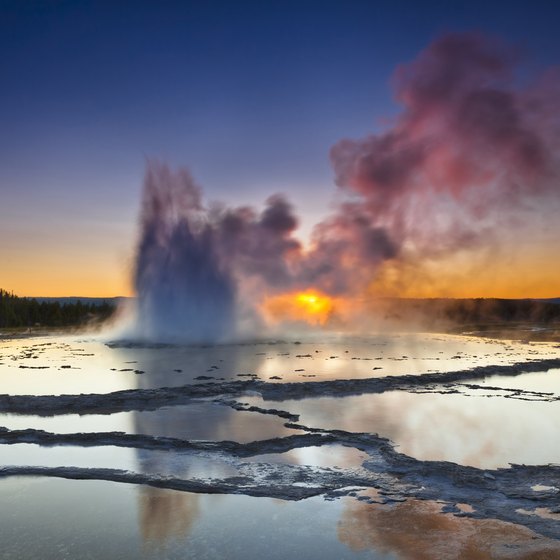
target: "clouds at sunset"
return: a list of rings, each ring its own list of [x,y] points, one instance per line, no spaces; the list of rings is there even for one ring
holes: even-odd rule
[[[476,34],[446,35],[435,41],[412,62],[398,68],[395,74],[396,97],[403,109],[390,128],[381,134],[358,140],[342,140],[332,148],[331,156],[338,186],[359,197],[356,207],[362,214],[365,208],[371,220],[385,225],[396,243],[400,244],[417,235],[420,240],[430,228],[425,216],[441,211],[454,212],[456,219],[438,233],[445,234],[449,251],[476,241],[478,224],[495,213],[518,210],[527,198],[545,194],[557,188],[558,164],[556,157],[560,128],[554,106],[559,83],[552,76],[536,85],[515,88],[515,53],[499,42]],[[428,236],[422,250],[429,251],[432,241]]]
[[[415,282],[418,289],[422,277],[436,289],[428,295],[453,294],[446,282],[462,290],[482,260],[505,247],[507,251],[523,251],[512,231],[538,236],[538,226],[549,218],[558,198],[560,171],[558,156],[560,145],[559,99],[560,75],[552,70],[525,83],[519,77],[519,53],[499,40],[474,33],[445,35],[434,41],[411,62],[397,67],[393,77],[395,96],[402,109],[382,132],[359,139],[343,139],[332,147],[330,154],[337,184],[346,198],[335,213],[315,228],[310,251],[303,266],[309,280],[328,292],[361,292],[374,285],[384,293],[395,295],[415,293],[406,283]],[[496,277],[503,275],[506,263],[494,263]],[[462,282],[456,283],[461,270],[465,273]],[[453,276],[446,273],[446,267],[454,270]]]
[[[498,40],[472,33],[447,35],[433,42],[410,63],[400,66],[394,74],[395,96],[403,108],[384,132],[357,140],[344,139],[332,147],[331,156],[337,184],[352,198],[331,221],[346,223],[354,217],[380,229],[395,249],[391,258],[406,258],[417,262],[423,259],[450,257],[458,251],[482,247],[487,250],[503,241],[517,219],[539,222],[539,213],[528,214],[526,210],[535,204],[543,209],[558,192],[560,132],[557,101],[560,81],[554,72],[523,85],[517,71],[518,53]],[[380,256],[386,251],[384,242],[379,249]]]

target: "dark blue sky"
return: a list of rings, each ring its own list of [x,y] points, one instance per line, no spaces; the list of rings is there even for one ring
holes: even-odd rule
[[[158,156],[189,167],[211,197],[234,202],[259,202],[275,191],[285,191],[295,200],[309,223],[325,211],[334,189],[328,158],[329,147],[342,137],[358,137],[374,131],[399,108],[392,101],[390,79],[396,65],[410,60],[436,36],[447,31],[477,30],[498,35],[522,48],[528,69],[560,62],[560,5],[549,0],[464,2],[442,1],[232,1],[228,2],[150,1],[66,1],[0,0],[0,187],[4,203],[0,211],[3,239],[18,239],[23,251],[44,231],[57,225],[75,231],[77,240],[96,238],[100,246],[110,238],[132,239],[145,156]]]

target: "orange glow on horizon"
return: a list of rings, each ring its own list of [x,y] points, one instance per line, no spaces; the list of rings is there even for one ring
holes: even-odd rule
[[[24,297],[99,297],[103,298],[132,295],[130,278],[133,262],[134,229],[129,223],[108,221],[104,222],[81,220],[77,213],[66,221],[55,224],[38,220],[4,224],[0,228],[0,288]]]
[[[332,298],[316,290],[286,293],[267,298],[262,305],[264,316],[274,322],[281,320],[299,320],[314,324],[325,324],[334,313],[338,315],[347,311],[351,297],[460,298],[547,298],[560,297],[560,260],[551,239],[537,237],[524,244],[518,238],[491,250],[470,251],[448,256],[444,259],[423,259],[415,255],[402,254],[400,259],[389,260],[372,273],[372,281],[366,294],[348,294],[343,298]],[[110,244],[106,237],[101,240],[68,236],[66,240],[45,236],[38,241],[35,236],[29,240],[22,234],[16,241],[0,240],[0,253],[2,260],[0,271],[0,288],[24,297],[62,297],[66,296],[95,297],[133,296],[130,278],[134,260],[128,248],[133,243],[124,236],[118,243]]]
[[[83,253],[77,251],[72,253],[48,251],[37,251],[32,256],[13,254],[6,255],[5,261],[9,264],[0,271],[0,288],[22,297],[95,297],[106,298],[118,296],[131,296],[132,292],[128,278],[128,262],[124,262],[120,265],[114,254],[90,251]]]
[[[511,299],[540,298],[544,299],[560,297],[560,261],[549,247],[538,247],[530,250],[519,248],[506,256],[493,254],[481,256],[466,255],[448,259],[444,261],[387,261],[378,271],[368,290],[368,295],[375,297],[428,298],[496,298]]]

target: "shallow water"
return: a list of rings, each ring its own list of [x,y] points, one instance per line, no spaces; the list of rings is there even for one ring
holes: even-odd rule
[[[506,501],[488,508],[482,519],[467,519],[441,513],[443,504],[413,499],[425,484],[440,484],[441,476],[429,480],[429,462],[409,467],[375,436],[364,442],[355,434],[378,434],[406,456],[419,461],[448,461],[487,470],[515,463],[534,465],[560,464],[560,444],[555,431],[560,419],[560,369],[496,376],[439,385],[433,381],[348,395],[336,396],[336,380],[377,378],[468,370],[478,366],[505,365],[560,357],[558,344],[532,344],[432,334],[393,334],[369,337],[333,337],[303,341],[280,341],[208,347],[111,345],[81,336],[0,341],[0,393],[15,395],[107,394],[124,389],[158,392],[158,388],[206,384],[214,386],[211,397],[186,399],[170,407],[163,401],[152,410],[138,410],[134,400],[120,413],[118,398],[111,414],[79,414],[62,408],[49,416],[34,415],[33,396],[24,414],[0,412],[1,437],[0,496],[13,510],[0,516],[0,536],[4,559],[41,557],[120,558],[248,558],[296,556],[310,558],[523,558],[544,546],[546,558],[560,557],[556,547],[526,527],[560,538],[560,514],[549,514],[548,526],[533,521],[539,510],[534,489],[516,486],[513,496],[531,495],[508,508],[506,480],[493,499]],[[296,397],[265,400],[253,390],[220,394],[222,384],[255,379],[269,383],[329,381],[328,397],[307,396],[303,388]],[[529,483],[546,495],[559,491],[560,473],[537,471]],[[469,499],[469,492],[445,481],[440,495],[458,496],[446,504],[457,514]],[[419,466],[428,467],[428,479],[400,488],[401,477],[390,474],[395,464],[413,476]],[[472,504],[484,506],[484,494],[474,482]],[[34,474],[24,478],[2,475],[2,465],[18,467],[13,474]],[[183,492],[137,484],[139,475],[143,484],[189,489]],[[52,476],[95,480],[58,480]],[[488,481],[498,475],[481,471]],[[68,501],[76,493],[82,500]],[[514,518],[516,525],[502,522]]]
[[[560,464],[560,440],[556,429],[560,422],[560,402],[525,401],[499,396],[488,397],[485,391],[470,392],[470,396],[458,394],[418,394],[401,391],[380,394],[338,398],[322,398],[282,402],[283,409],[300,415],[300,422],[305,425],[329,430],[338,429],[354,432],[376,433],[391,440],[400,452],[421,460],[441,460],[488,469],[507,466],[511,463],[534,465],[554,463]],[[279,404],[252,398],[243,400],[265,407]]]
[[[270,415],[263,415],[253,412],[236,411],[229,407],[210,402],[198,402],[183,406],[165,407],[152,411],[139,411],[105,414],[40,416],[8,414],[0,414],[0,426],[15,430],[30,428],[60,433],[124,432],[130,434],[140,434],[197,440],[230,440],[245,442],[282,436],[301,432],[284,426],[286,420]]]
[[[386,558],[391,556],[364,551],[354,551],[338,539],[337,525],[344,508],[343,502],[326,503],[321,498],[292,503],[262,498],[200,495],[104,482],[89,482],[12,479],[0,482],[0,495],[4,506],[0,514],[0,537],[3,547],[3,558],[31,559],[86,558],[273,558],[283,559],[289,556],[322,559],[326,553],[337,558]],[[58,516],[44,515],[55,510]]]
[[[559,558],[560,550],[556,542],[536,536],[526,529],[495,521],[468,520],[441,513],[437,503],[413,501],[386,506],[367,503],[351,497],[329,502],[319,498],[293,502],[243,496],[222,496],[202,495],[106,482],[12,478],[0,482],[0,540],[2,544],[2,558],[22,560],[73,558],[157,559],[164,558],[231,559],[248,560],[266,558],[283,560],[290,557],[322,560],[326,558],[393,560],[428,559],[449,560],[454,559]]]
[[[446,335],[422,334],[394,334],[370,337],[329,336],[322,340],[307,341],[280,341],[210,346],[133,346],[121,343],[107,346],[103,340],[83,337],[52,337],[0,340],[0,380],[2,392],[17,395],[32,395],[104,393],[139,387],[178,386],[190,383],[257,378],[274,383],[318,380],[351,379],[453,371],[491,364],[506,364],[543,358],[560,357],[560,346],[553,344],[512,342]]]
[[[0,340],[0,384],[2,392],[17,395],[75,394],[84,393],[106,393],[136,387],[135,374],[131,371],[118,371],[125,369],[134,369],[131,364],[125,364],[115,352],[100,341],[66,336],[20,339]]]

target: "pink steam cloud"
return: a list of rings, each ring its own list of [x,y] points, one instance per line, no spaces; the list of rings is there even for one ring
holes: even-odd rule
[[[535,193],[553,186],[552,178],[558,178],[558,168],[553,156],[559,145],[550,143],[558,134],[558,116],[550,111],[558,108],[554,100],[558,91],[557,74],[526,90],[514,87],[514,53],[503,44],[478,34],[455,34],[442,37],[433,43],[411,63],[398,68],[395,76],[396,98],[404,106],[393,127],[383,133],[360,140],[342,140],[331,149],[331,157],[338,185],[360,195],[378,213],[393,211],[401,200],[412,193],[430,192],[447,194],[466,202],[473,191],[480,200],[498,192],[515,196]]]

